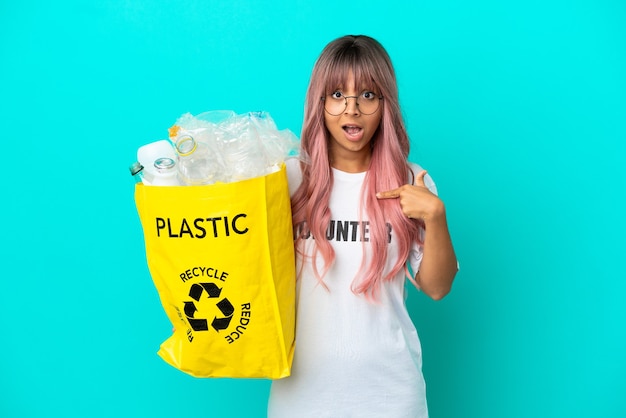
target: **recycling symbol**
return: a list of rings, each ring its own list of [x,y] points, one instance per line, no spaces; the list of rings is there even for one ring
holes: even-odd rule
[[[208,319],[198,318],[194,318],[198,309],[195,302],[199,302],[205,290],[209,299],[215,299],[219,298],[222,290],[214,283],[193,283],[188,294],[195,301],[184,301],[184,311],[191,328],[195,331],[208,331]],[[223,316],[223,317],[214,316],[211,325],[217,332],[228,328],[234,313],[234,308],[227,298],[224,298],[215,304]]]

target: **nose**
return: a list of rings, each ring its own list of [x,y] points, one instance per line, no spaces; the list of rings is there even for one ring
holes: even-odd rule
[[[344,97],[346,101],[346,106],[345,113],[350,114],[359,114],[360,112],[358,106],[358,96],[344,96]],[[353,100],[348,100],[350,99],[355,99]]]

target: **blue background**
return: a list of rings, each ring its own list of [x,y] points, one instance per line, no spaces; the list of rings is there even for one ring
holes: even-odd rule
[[[0,129],[3,147],[0,320],[0,417],[161,417],[264,416],[269,384],[266,380],[194,379],[170,367],[156,355],[157,346],[172,332],[146,268],[142,233],[133,199],[133,185],[127,169],[140,145],[167,137],[167,130],[181,114],[220,109],[269,111],[280,128],[300,133],[304,94],[314,61],[325,44],[344,33],[365,33],[378,38],[389,51],[397,70],[402,104],[412,142],[412,159],[429,169],[447,206],[450,226],[461,265],[452,293],[439,303],[411,290],[408,303],[422,340],[431,417],[624,417],[626,413],[626,318],[624,256],[626,174],[626,4],[620,0],[538,1],[362,1],[355,3],[320,1],[166,1],[1,1],[0,6]]]

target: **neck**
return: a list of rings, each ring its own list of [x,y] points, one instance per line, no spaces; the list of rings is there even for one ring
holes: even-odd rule
[[[367,152],[356,155],[352,153],[348,155],[341,155],[341,153],[336,152],[332,153],[329,157],[331,167],[344,172],[353,173],[365,172],[369,169],[371,158],[371,150]]]

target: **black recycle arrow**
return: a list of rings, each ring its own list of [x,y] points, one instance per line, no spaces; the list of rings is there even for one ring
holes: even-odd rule
[[[217,331],[227,329],[230,323],[232,316],[234,312],[234,307],[226,297],[216,304],[216,305],[220,310],[225,317],[221,318],[214,317],[214,318],[211,324],[213,328]]]
[[[196,283],[191,286],[189,294],[194,300],[199,301],[202,294],[203,290],[206,290],[209,298],[216,298],[220,296],[222,288],[217,287],[216,283]]]
[[[207,331],[208,329],[208,321],[205,319],[201,319],[187,318],[188,321],[190,325],[194,331]]]
[[[186,316],[190,318],[193,318],[195,313],[197,310],[197,309],[194,303],[192,302],[187,301],[183,303],[185,303],[184,310]]]
[[[227,298],[223,298],[219,303],[218,301],[217,306],[220,310],[225,316],[231,316],[234,312],[234,308]]]
[[[194,316],[195,312],[197,312],[197,309],[194,303],[195,302],[185,301],[184,311],[188,321],[191,327],[196,331],[208,330],[208,321],[205,319],[195,319]]]
[[[231,317],[219,318],[215,317],[211,324],[214,329],[219,332],[221,330],[227,329],[229,325],[232,318],[232,315]]]

